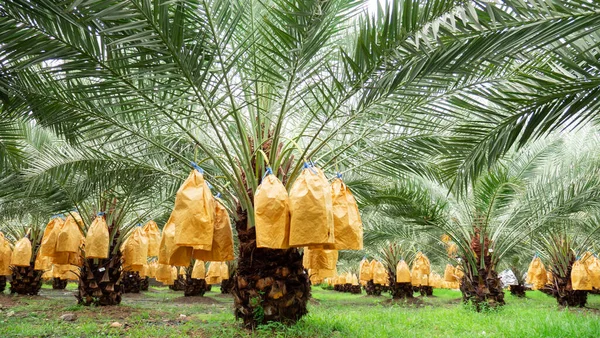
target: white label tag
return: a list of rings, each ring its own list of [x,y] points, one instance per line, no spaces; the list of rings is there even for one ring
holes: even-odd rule
[[[99,268],[98,271],[100,272],[104,272],[105,270],[105,268],[103,267],[101,268]]]

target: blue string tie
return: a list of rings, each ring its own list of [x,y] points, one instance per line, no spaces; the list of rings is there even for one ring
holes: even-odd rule
[[[272,175],[273,173],[272,169],[270,168],[272,167],[267,167],[264,174],[262,178],[264,181],[264,178],[268,175]]]
[[[204,170],[194,162],[192,161],[190,161],[190,165],[196,170],[199,171],[200,174],[204,174]]]
[[[103,212],[99,212],[98,211],[97,216],[103,216],[107,213]]]

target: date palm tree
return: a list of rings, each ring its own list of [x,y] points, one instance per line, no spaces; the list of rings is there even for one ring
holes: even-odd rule
[[[542,236],[559,223],[569,222],[573,228],[581,230],[588,228],[587,224],[595,220],[600,210],[600,194],[598,177],[597,154],[598,136],[593,132],[583,132],[568,138],[557,136],[539,141],[503,160],[477,179],[470,193],[463,197],[455,195],[449,187],[426,179],[416,177],[412,180],[392,183],[388,188],[370,198],[381,213],[398,221],[375,223],[369,229],[369,239],[378,238],[388,240],[414,238],[411,234],[420,230],[431,238],[440,238],[440,234],[447,234],[457,246],[457,258],[465,273],[460,285],[464,301],[474,303],[476,309],[504,304],[504,293],[496,270],[502,259],[518,251],[530,258],[535,250],[530,238]],[[435,253],[435,245],[428,244]],[[420,240],[422,246],[428,241]]]
[[[249,328],[268,321],[294,322],[307,313],[309,286],[299,250],[256,249],[255,242],[253,195],[268,165],[289,189],[307,161],[314,161],[329,174],[339,172],[391,176],[419,173],[430,177],[438,172],[429,166],[434,157],[462,145],[447,134],[465,114],[461,99],[472,90],[511,83],[515,73],[530,75],[556,43],[568,43],[599,28],[598,11],[587,1],[530,0],[534,5],[519,1],[505,0],[497,2],[434,0],[392,1],[368,13],[360,1],[344,0],[322,1],[156,0],[62,2],[13,0],[0,4],[0,89],[4,103],[3,113],[54,131],[64,142],[81,147],[77,158],[68,160],[73,167],[117,177],[120,173],[107,170],[106,164],[146,171],[171,188],[183,180],[190,160],[195,159],[205,170],[207,179],[223,197],[232,213],[240,242],[234,297],[236,314]],[[257,279],[271,277],[286,295],[277,298],[256,289]],[[465,152],[445,164],[447,174],[458,167]],[[455,116],[444,113],[449,104]]]

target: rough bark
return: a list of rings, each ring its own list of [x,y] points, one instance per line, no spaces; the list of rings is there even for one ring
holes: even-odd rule
[[[362,292],[361,286],[359,285],[352,285],[350,291],[351,294],[361,294]]]
[[[222,294],[230,294],[234,284],[235,276],[233,276],[229,279],[226,279],[222,280],[220,290]]]
[[[207,287],[206,281],[205,279],[201,279],[191,278],[191,274],[187,274],[186,277],[186,283],[184,291],[184,296],[188,297],[191,296],[202,296],[205,294]]]
[[[492,241],[484,236],[483,245],[480,236],[480,229],[476,227],[470,245],[472,252],[478,254],[484,253],[483,262],[483,267],[474,270],[470,264],[464,264],[466,265],[460,288],[465,303],[472,303],[475,308],[478,312],[487,307],[491,308],[504,305],[504,293],[501,281],[496,271],[495,271],[490,249],[492,245]],[[470,262],[466,257],[462,257],[463,261]],[[475,256],[476,261],[481,259]]]
[[[461,282],[460,289],[463,296],[463,302],[468,303],[472,303],[477,311],[481,311],[485,307],[494,307],[504,305],[504,293],[501,281],[494,270],[490,269],[487,271],[483,269],[480,269],[477,275],[472,274],[468,268]]]
[[[391,294],[393,299],[407,299],[414,298],[413,292],[413,288],[410,282],[408,283],[394,283],[389,289],[390,294]]]
[[[142,278],[141,277],[140,284],[140,290],[143,291],[148,291],[150,279],[147,275],[146,277]]]
[[[433,287],[431,286],[421,286],[419,287],[419,291],[421,295],[422,296],[432,296],[433,294]]]
[[[123,293],[139,293],[141,289],[141,278],[139,272],[127,271],[122,271],[122,278],[121,283],[123,286]]]
[[[109,253],[117,252],[107,259],[84,259],[80,271],[78,291],[75,297],[78,299],[78,303],[86,306],[95,305],[99,306],[117,305],[121,303],[123,289],[121,283],[121,254],[120,250],[116,250],[119,235],[119,231],[117,230],[112,243],[109,249]],[[109,230],[112,234],[112,226]]]
[[[364,288],[365,288],[365,292],[369,295],[380,296],[383,290],[383,288],[381,284],[376,284],[372,281],[374,280],[369,280],[366,284]]]
[[[6,276],[0,276],[0,293],[3,293],[6,288],[7,280]]]
[[[553,270],[553,278],[552,285],[549,290],[552,295],[557,301],[559,305],[573,307],[584,307],[587,302],[588,291],[580,290],[573,290],[571,282],[571,273],[573,264],[576,258],[573,255],[567,270],[566,276],[561,276]]]
[[[68,280],[55,277],[54,277],[52,281],[52,288],[58,290],[64,290],[66,287],[68,283]]]
[[[34,270],[34,263],[31,263],[30,266],[22,267],[12,267],[12,279],[10,289],[11,294],[16,293],[22,295],[37,295],[42,285],[42,279],[43,271],[39,270]]]
[[[517,284],[519,285],[511,285],[509,286],[509,290],[511,294],[512,295],[520,298],[524,298],[525,296],[525,286],[521,284]]]
[[[234,311],[236,318],[242,319],[246,328],[254,328],[262,324],[270,322],[281,322],[285,324],[290,324],[294,323],[307,313],[307,303],[310,296],[309,276],[304,272],[302,264],[302,254],[295,248],[283,250],[260,248],[256,248],[256,238],[255,227],[247,229],[247,214],[238,207],[238,218],[236,226],[240,243],[238,261],[238,266],[232,291],[234,298]]]
[[[185,275],[178,275],[177,279],[176,279],[172,285],[169,285],[169,289],[173,290],[174,291],[185,291],[186,287],[186,279]]]

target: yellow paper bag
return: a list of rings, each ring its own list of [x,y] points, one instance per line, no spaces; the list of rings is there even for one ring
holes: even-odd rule
[[[530,264],[527,274],[526,283],[532,284],[532,290],[536,290],[540,289],[544,287],[547,281],[547,273],[543,264],[539,257],[535,257]]]
[[[218,262],[210,262],[209,265],[207,274],[206,278],[207,284],[219,284],[221,281],[221,276],[220,263]]]
[[[174,210],[171,215],[171,220],[175,225],[175,244],[178,246],[189,246],[199,250],[211,250],[212,246],[213,238],[215,210],[214,199],[208,186],[204,179],[203,174],[197,170],[193,170],[179,189],[176,195]]]
[[[388,275],[387,271],[381,262],[376,262],[375,269],[373,273],[373,283],[378,284],[385,285],[389,282],[388,279]]]
[[[144,225],[143,229],[148,239],[148,257],[155,257],[159,255],[159,250],[161,238],[161,234],[159,229],[156,223],[152,219]]]
[[[226,263],[227,262],[221,262],[220,269],[220,276],[222,280],[225,279],[229,279],[229,269]]]
[[[335,241],[335,248],[338,250],[362,250],[363,246],[363,228],[357,204],[351,192],[341,179],[337,178],[331,184],[333,214]]]
[[[30,240],[26,237],[24,237],[17,242],[14,247],[11,258],[11,265],[16,266],[22,266],[20,267],[30,266],[31,262],[32,254],[32,248]]]
[[[572,267],[571,276],[572,290],[592,290],[591,277],[584,263],[582,263],[580,259],[574,262]]]
[[[410,283],[411,281],[411,275],[410,270],[407,264],[404,260],[402,260],[397,264],[396,269],[396,283]]]
[[[44,256],[40,255],[40,251],[38,251],[34,265],[34,270],[39,270],[44,271],[50,269],[52,265],[51,258],[52,257]]]
[[[464,276],[464,272],[462,266],[458,265],[457,265],[454,270],[454,274],[456,278],[457,283],[460,283],[462,279]]]
[[[175,245],[175,225],[170,218],[167,222],[162,233],[158,259],[159,264],[179,266],[189,266],[191,261],[193,248],[188,246],[180,247]]]
[[[73,215],[67,216],[67,218],[58,235],[56,245],[56,253],[65,252],[78,252],[82,241],[83,235],[77,222]]]
[[[192,256],[196,259],[207,261],[228,261],[234,259],[233,244],[233,238],[229,214],[224,206],[215,198],[215,216],[213,240],[211,247],[211,250],[198,250],[194,249]]]
[[[8,241],[4,238],[4,234],[0,231],[0,276],[6,276],[12,273],[10,269],[12,254],[12,250]]]
[[[592,287],[595,289],[600,289],[600,261],[595,256],[591,256],[587,261],[585,261],[588,271],[590,275]]]
[[[372,279],[372,273],[370,263],[367,259],[363,259],[360,263],[359,274],[359,280],[362,281],[368,281]]]
[[[104,218],[103,214],[95,218],[87,232],[86,239],[85,254],[87,258],[108,258],[109,254],[110,238],[108,227]]]
[[[196,279],[205,279],[206,277],[206,271],[205,264],[204,262],[200,260],[196,260],[194,264],[191,276],[191,278]]]
[[[335,240],[334,234],[333,213],[331,190],[327,180],[324,175],[318,168],[313,167],[309,167],[304,169],[293,185],[289,194],[291,218],[290,223],[290,238],[289,243],[291,247],[322,245],[325,244],[334,244]]]
[[[173,280],[172,282],[171,266],[163,264],[158,264],[156,270],[155,279],[160,282],[164,284],[168,285],[172,284]]]
[[[175,232],[175,224],[171,220],[171,218],[169,218],[165,225],[162,232],[160,244],[159,248],[158,263],[165,265],[169,265],[170,256],[175,244],[174,240]]]
[[[413,264],[411,271],[411,283],[415,286],[426,286],[429,284],[422,284],[426,281],[428,281],[424,283],[428,283],[430,271],[430,264],[429,260],[425,255],[420,252],[418,252]]]
[[[454,268],[451,264],[447,264],[444,273],[444,281],[449,282],[454,282],[455,280],[454,272]]]
[[[338,254],[338,250],[309,249],[310,269],[323,269],[330,270],[335,269],[337,262]]]
[[[126,270],[131,271],[139,271],[143,269],[143,265],[147,264],[148,241],[142,228],[138,225],[132,232],[123,245],[122,251],[123,253],[123,264]]]
[[[285,249],[289,247],[290,217],[288,194],[285,187],[277,177],[270,172],[270,167],[266,170],[270,173],[262,181],[261,185],[257,189],[254,198],[255,217],[256,243],[257,247],[262,248]]]
[[[61,229],[64,223],[63,219],[59,217],[55,217],[49,221],[49,222],[46,226],[42,239],[40,247],[40,254],[43,256],[51,257],[55,256],[56,252],[56,243]]]

